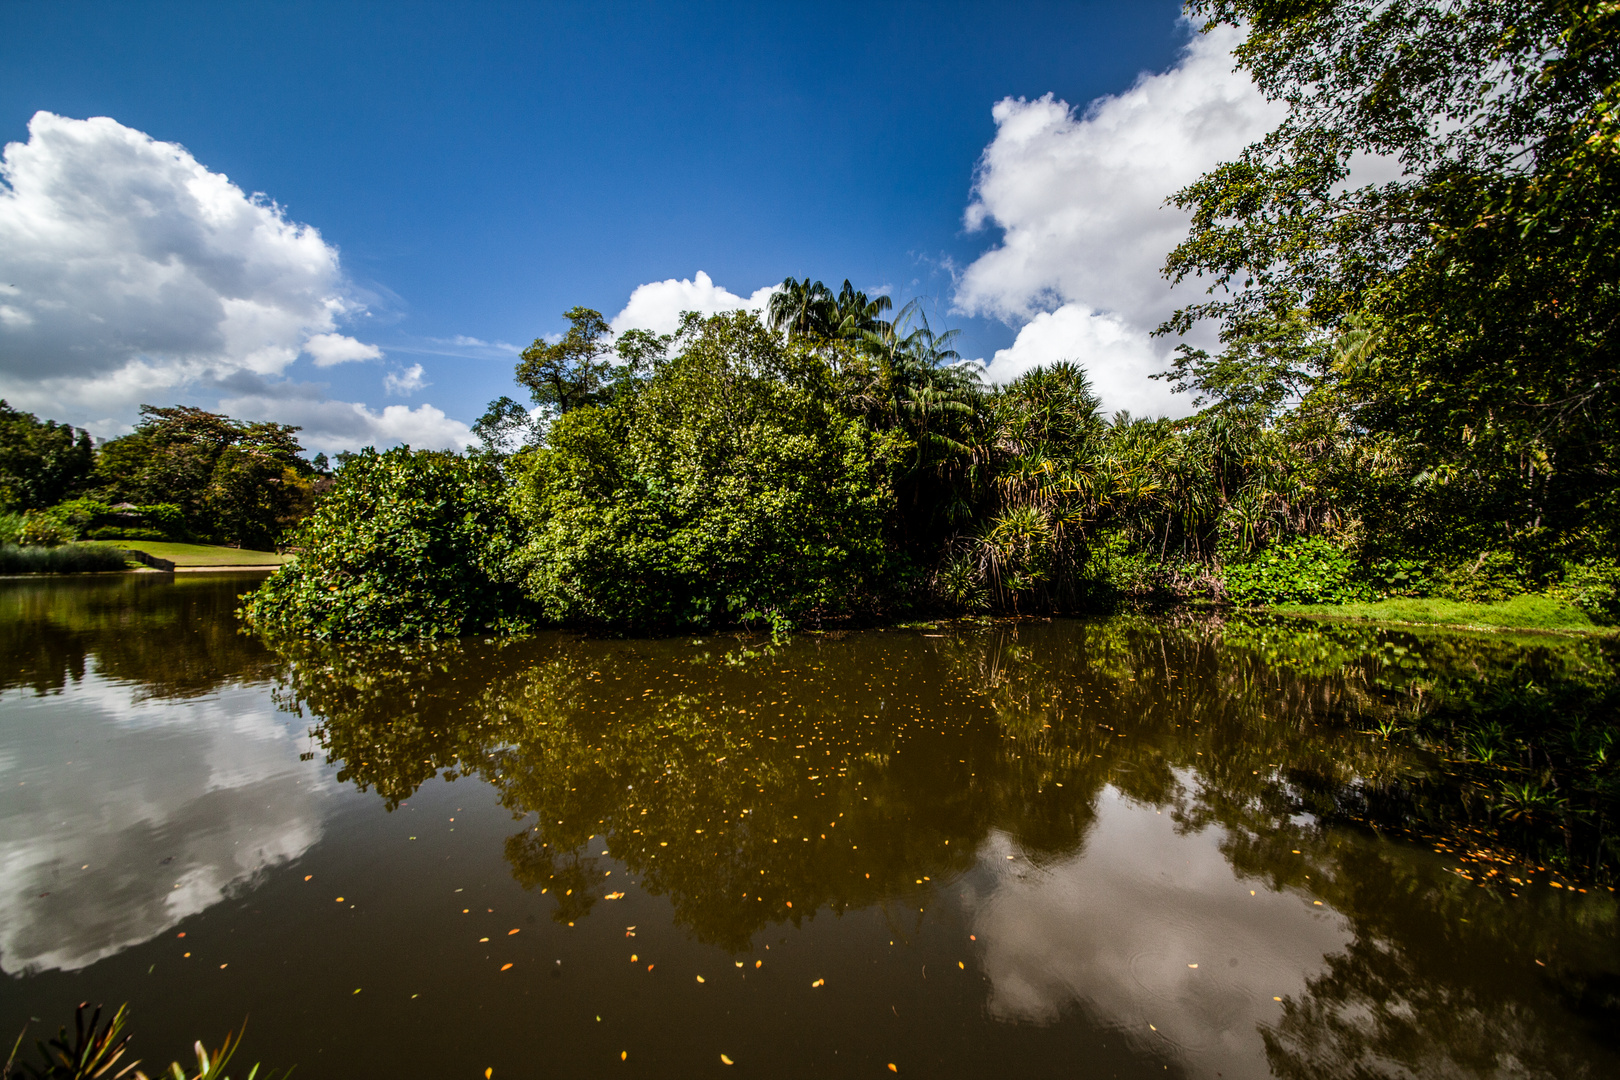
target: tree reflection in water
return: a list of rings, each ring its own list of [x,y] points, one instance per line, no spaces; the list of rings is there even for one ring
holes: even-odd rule
[[[1273,1071],[1294,1076],[1430,1073],[1584,1075],[1593,1045],[1620,1029],[1615,990],[1615,910],[1606,881],[1614,870],[1614,642],[1408,632],[1267,620],[1125,618],[807,637],[774,646],[719,639],[623,643],[565,636],[362,650],[304,643],[281,646],[280,702],[315,719],[315,735],[346,779],[396,805],[434,775],[482,777],[522,825],[505,843],[514,877],[557,898],[556,919],[579,921],[613,888],[597,853],[606,852],[698,939],[743,953],[763,928],[857,908],[881,907],[899,932],[920,917],[936,884],[968,871],[993,829],[1011,835],[1038,867],[1081,856],[1105,792],[1164,810],[1185,834],[1209,834],[1241,878],[1320,901],[1348,921],[1353,940],[1263,1034]],[[1505,794],[1524,783],[1553,794],[1538,801]],[[1555,870],[1570,889],[1542,888]]]
[[[264,575],[201,574],[172,575],[149,574],[107,575],[8,581],[0,592],[0,692],[19,689],[38,695],[59,693],[70,684],[83,682],[89,664],[103,677],[126,683],[134,689],[133,701],[194,698],[211,693],[230,682],[263,680],[275,669],[275,657],[257,639],[242,635],[232,614],[239,593],[263,580]]]

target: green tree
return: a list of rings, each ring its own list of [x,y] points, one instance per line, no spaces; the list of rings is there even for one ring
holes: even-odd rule
[[[529,590],[552,620],[651,629],[726,624],[755,611],[795,619],[846,613],[871,603],[885,568],[884,524],[890,501],[886,442],[844,409],[831,366],[801,345],[786,345],[747,312],[705,318],[688,317],[668,359],[655,359],[649,377],[606,405],[570,411],[551,426],[545,447],[532,455],[520,496],[529,530]]]
[[[1173,198],[1193,213],[1191,233],[1166,261],[1171,277],[1205,276],[1214,296],[1177,313],[1164,329],[1181,333],[1202,317],[1219,319],[1228,342],[1243,342],[1300,312],[1329,332],[1376,327],[1379,341],[1329,374],[1353,427],[1400,441],[1408,486],[1402,500],[1431,533],[1428,542],[1457,551],[1538,543],[1538,537],[1588,535],[1609,551],[1620,531],[1620,185],[1620,10],[1615,4],[1558,0],[1192,0],[1193,17],[1247,28],[1236,58],[1267,96],[1288,106],[1277,129]],[[1400,169],[1395,179],[1365,183],[1352,166],[1357,160]]]
[[[497,456],[509,454],[528,445],[538,437],[535,424],[527,409],[510,397],[503,395],[490,403],[485,412],[472,426],[472,432],[479,440],[484,453]]]
[[[892,308],[892,301],[888,296],[867,297],[846,279],[836,296],[823,282],[789,277],[771,298],[767,312],[767,323],[770,328],[786,335],[790,340],[805,339],[818,341],[855,340],[866,334],[884,331],[889,326],[881,318],[882,313]]]
[[[297,560],[274,573],[247,601],[242,612],[252,626],[268,634],[354,640],[403,640],[452,636],[495,628],[510,629],[522,624],[525,606],[516,586],[512,556],[520,540],[516,522],[507,511],[505,486],[497,466],[490,459],[400,447],[381,453],[369,448],[350,458],[294,539],[302,551]]]
[[[41,421],[33,414],[16,410],[0,398],[0,511],[42,510],[78,493],[85,487],[93,465],[93,446],[88,432],[49,420]]]
[[[522,352],[516,371],[516,381],[529,389],[535,403],[552,409],[559,415],[599,400],[608,386],[613,365],[612,360],[611,330],[601,314],[591,309],[576,306],[563,314],[571,323],[570,328],[556,344],[539,339]]]
[[[190,406],[158,407],[143,405],[137,431],[103,446],[94,477],[109,502],[124,501],[139,505],[172,504],[179,507],[187,531],[199,538],[229,542],[252,548],[272,547],[284,530],[309,509],[311,469],[296,438],[298,427],[269,422],[245,422]]]

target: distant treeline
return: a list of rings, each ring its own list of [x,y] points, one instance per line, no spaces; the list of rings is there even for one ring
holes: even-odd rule
[[[309,511],[327,465],[324,455],[306,461],[292,425],[241,421],[196,408],[141,406],[141,422],[132,434],[95,445],[88,432],[14,409],[0,400],[0,543],[48,547],[79,540],[132,539],[212,542],[269,550]]]

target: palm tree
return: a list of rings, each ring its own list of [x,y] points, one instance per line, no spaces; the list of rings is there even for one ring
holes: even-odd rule
[[[886,296],[869,298],[846,279],[836,297],[823,282],[788,277],[770,300],[767,313],[767,323],[771,329],[785,334],[789,340],[806,339],[815,341],[858,340],[866,333],[883,331],[889,326],[879,316],[892,308],[892,301]]]
[[[831,292],[823,283],[806,278],[801,281],[790,276],[784,280],[780,289],[770,297],[767,314],[767,324],[772,330],[784,333],[789,340],[801,338],[829,338],[836,301]]]
[[[893,308],[892,301],[888,296],[882,295],[870,299],[862,292],[854,289],[847,278],[833,303],[830,338],[842,340],[858,340],[866,333],[880,332],[889,325],[880,318],[881,314]]]

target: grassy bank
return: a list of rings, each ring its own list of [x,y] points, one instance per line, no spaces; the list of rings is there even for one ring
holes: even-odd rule
[[[1569,632],[1614,633],[1619,631],[1598,626],[1580,609],[1568,603],[1540,594],[1523,594],[1503,601],[1491,603],[1470,603],[1434,598],[1406,598],[1367,603],[1333,604],[1286,604],[1269,608],[1279,613],[1362,621]]]
[[[49,548],[6,545],[0,548],[0,574],[7,575],[29,574],[69,574],[128,570],[127,560],[122,554],[103,546],[88,544],[70,544]]]
[[[220,546],[137,540],[92,541],[97,545],[137,550],[173,562],[179,567],[245,566],[278,566],[291,560],[293,556]]]

